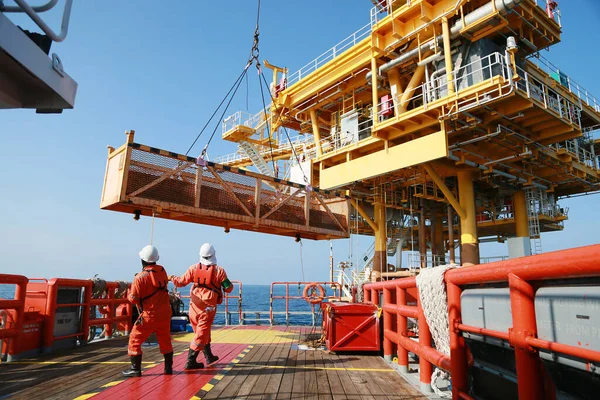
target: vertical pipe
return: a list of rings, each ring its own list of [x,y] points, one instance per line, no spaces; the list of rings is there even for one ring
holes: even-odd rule
[[[368,289],[363,287],[363,299],[364,303],[370,303],[371,301],[371,291]]]
[[[429,234],[431,246],[432,262],[432,267],[437,266],[436,257],[438,253],[438,244],[436,238],[438,233],[437,230],[438,226],[437,225],[437,221],[438,219],[436,214],[436,210],[434,206],[430,206],[430,221]]]
[[[433,210],[432,215],[435,214],[436,216],[435,223],[433,224],[435,233],[433,236],[434,241],[436,245],[436,251],[435,253],[437,257],[437,265],[441,265],[445,264],[444,240],[443,225],[443,221],[442,214],[437,215],[438,208]]]
[[[398,69],[393,68],[388,71],[388,78],[390,85],[390,89],[393,102],[394,106],[394,115],[398,116],[400,112],[399,108],[400,106],[400,101],[399,97],[402,93],[403,89],[401,85],[400,77]]]
[[[455,257],[454,238],[453,215],[453,210],[451,205],[448,205],[447,209],[448,213],[448,229],[449,255],[449,259],[450,263],[455,263]]]
[[[527,282],[512,273],[508,273],[508,278],[510,291],[510,295],[513,326],[509,333],[510,341],[515,351],[515,356],[519,399],[530,400],[539,399],[543,399],[543,381],[541,371],[541,367],[538,352],[529,346],[526,342],[527,337],[536,337],[536,322],[534,300],[535,292],[532,286]]]
[[[384,335],[383,349],[384,353],[384,359],[391,362],[393,353],[393,342]],[[392,313],[383,309],[383,327],[384,331],[392,331],[393,324],[392,317]],[[383,288],[383,305],[389,305],[393,304],[392,300],[392,296],[391,289],[387,288]]]
[[[371,79],[372,101],[373,102],[372,107],[372,111],[373,127],[377,126],[379,113],[378,110],[378,102],[379,104],[378,95],[378,83],[377,79],[378,73],[377,66],[377,62],[374,56],[372,56],[371,61],[371,75],[372,73]]]
[[[471,170],[461,170],[457,172],[458,178],[460,205],[466,214],[466,218],[461,218],[461,262],[463,266],[466,266],[479,264],[479,250],[475,212],[475,201],[473,181],[475,173]]]
[[[432,336],[427,323],[419,296],[417,299],[418,309],[418,313],[419,347],[431,347],[432,341]],[[423,357],[419,357],[420,387],[421,391],[425,393],[432,393],[431,384],[431,376],[433,372],[433,366]]]
[[[451,282],[447,282],[446,286],[447,290],[449,316],[450,338],[450,348],[451,372],[453,398],[457,399],[460,398],[460,392],[468,392],[468,374],[467,351],[464,339],[459,331],[455,327],[461,320],[461,297],[462,289],[457,285]]]
[[[404,373],[408,373],[408,351],[402,347],[399,343],[400,342],[399,338],[407,331],[407,318],[403,316],[398,312],[397,317],[398,348],[398,363],[400,372]],[[396,296],[397,298],[396,303],[401,306],[406,306],[406,293],[405,289],[397,287],[396,290]]]
[[[448,20],[445,16],[442,20],[442,29],[445,60],[446,71],[448,90],[448,94],[450,95],[455,93],[453,78],[453,69],[451,49],[450,34],[448,23]]]
[[[385,204],[379,201],[374,204],[375,225],[377,225],[377,229],[375,232],[375,245],[373,263],[373,268],[372,281],[375,282],[381,279],[381,273],[387,271],[387,243],[386,220],[386,208]]]
[[[425,203],[423,199],[421,199],[421,208],[419,220],[419,242],[420,264],[421,268],[427,268],[427,247],[425,229],[426,229],[425,220],[425,214],[424,209]]]
[[[377,290],[375,289],[371,289],[371,302],[378,307],[380,306],[379,298],[379,294]]]
[[[43,337],[43,352],[47,353],[51,351],[52,346],[54,339],[54,329],[56,313],[57,295],[58,287],[56,283],[56,278],[55,278],[48,282],[47,295],[47,300],[46,305],[44,326]]]
[[[272,326],[274,321],[273,310],[274,290],[274,283],[271,284],[270,293],[270,311],[269,309],[270,317],[270,322]],[[287,284],[286,286],[286,311],[287,309]],[[287,313],[286,316],[287,318]]]
[[[113,333],[113,323],[111,322],[106,324],[105,325],[105,338],[109,338],[112,337]],[[114,318],[115,314],[114,309],[114,305],[109,302],[108,303],[106,308],[107,314],[107,318],[111,319]],[[106,299],[114,299],[114,296],[115,288],[111,287],[109,287]],[[84,331],[84,332],[88,332],[89,330],[88,331]],[[87,338],[87,336],[84,337]]]
[[[513,200],[514,213],[515,215],[516,233],[517,237],[529,237],[529,225],[527,211],[527,205],[525,193],[523,190],[521,190],[514,193]]]
[[[313,134],[315,146],[317,154],[317,157],[322,157],[321,139],[317,116],[316,109],[312,108],[311,110],[310,108],[310,114],[312,125]]]
[[[285,303],[286,311],[286,325],[289,325],[289,284],[286,284],[286,301],[285,299],[286,305]]]

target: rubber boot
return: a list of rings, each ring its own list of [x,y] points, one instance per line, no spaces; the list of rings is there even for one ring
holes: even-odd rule
[[[200,362],[197,362],[197,356],[199,355],[199,351],[194,351],[196,350],[189,349],[188,352],[188,358],[185,367],[186,370],[193,369],[199,369],[204,368],[204,364]]]
[[[173,373],[172,367],[173,365],[173,352],[169,352],[171,353],[164,354],[164,374],[167,375],[172,375]]]
[[[130,356],[131,362],[131,368],[128,370],[122,372],[122,375],[126,377],[141,377],[141,367],[142,355],[137,355],[135,356]]]
[[[214,355],[211,350],[211,346],[210,344],[206,344],[203,350],[204,355],[206,362],[207,366],[215,362],[219,359],[219,357]]]

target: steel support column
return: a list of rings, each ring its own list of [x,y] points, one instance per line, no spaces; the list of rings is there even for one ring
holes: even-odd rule
[[[471,170],[462,170],[457,173],[458,177],[459,195],[460,206],[465,212],[465,218],[461,217],[461,261],[462,265],[474,265],[480,263],[475,208],[475,201],[473,181],[475,178],[475,173]]]

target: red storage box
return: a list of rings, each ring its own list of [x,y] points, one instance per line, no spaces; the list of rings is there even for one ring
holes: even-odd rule
[[[22,332],[16,339],[16,345],[14,348],[14,353],[8,353],[8,348],[8,341],[3,342],[2,354],[8,354],[8,360],[11,361],[17,360],[22,358],[35,356],[41,353],[42,341],[42,335],[44,323],[44,316],[35,310],[30,312],[25,312],[23,321]],[[9,321],[14,321],[16,312],[12,309],[9,313]]]
[[[326,346],[329,351],[380,351],[381,347],[380,334],[380,312],[377,306],[370,304],[333,302],[328,304],[327,312],[324,316],[324,321],[323,326],[325,330]]]

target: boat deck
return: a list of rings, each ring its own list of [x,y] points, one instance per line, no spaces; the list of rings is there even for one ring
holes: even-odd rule
[[[129,362],[126,352],[127,338],[118,338],[29,360],[0,364],[0,398],[93,399],[111,398],[144,399],[215,399],[219,398],[252,399],[425,399],[422,395],[377,355],[331,354],[322,350],[308,350],[301,344],[313,330],[309,327],[236,326],[214,328],[212,334],[213,352],[221,358],[209,368],[197,371],[183,371],[191,334],[173,335],[174,356],[174,375],[163,376],[162,358],[156,345],[143,348],[143,377],[123,379],[119,371],[128,368]]]

